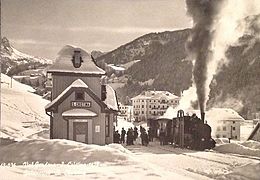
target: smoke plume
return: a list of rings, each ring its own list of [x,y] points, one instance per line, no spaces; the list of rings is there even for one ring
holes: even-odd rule
[[[208,95],[207,89],[208,83],[207,85],[208,79],[208,64],[212,59],[212,44],[214,36],[214,22],[217,18],[218,13],[219,15],[220,8],[224,0],[186,0],[188,14],[193,18],[193,22],[194,26],[193,25],[192,31],[191,38],[187,45],[188,50],[191,56],[195,61],[193,72],[194,81],[196,86],[196,91],[198,99],[200,110],[202,112],[204,112],[207,99],[207,93]]]
[[[193,24],[192,33],[187,45],[187,49],[191,58],[195,61],[193,69],[193,78],[196,89],[197,98],[199,103],[200,110],[204,112],[206,108],[206,104],[210,90],[209,86],[214,76],[224,63],[228,62],[225,56],[225,52],[230,45],[234,45],[238,40],[241,37],[248,31],[248,26],[246,17],[254,15],[260,14],[260,1],[254,0],[246,1],[248,0],[186,0],[187,13],[193,18]]]

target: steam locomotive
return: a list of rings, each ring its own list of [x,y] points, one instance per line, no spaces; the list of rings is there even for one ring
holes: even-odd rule
[[[211,135],[211,128],[208,124],[204,122],[204,119],[205,113],[201,113],[201,119],[199,118],[194,114],[191,116],[187,115],[185,116],[183,110],[179,110],[176,118],[166,120],[166,126],[165,131],[166,131],[164,140],[166,145],[170,143],[182,148],[185,148],[197,150],[202,150],[214,148],[216,143],[215,142],[212,138]]]

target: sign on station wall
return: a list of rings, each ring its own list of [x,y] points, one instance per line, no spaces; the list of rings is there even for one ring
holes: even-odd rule
[[[91,101],[72,101],[71,104],[72,107],[84,108],[88,108],[91,107]]]

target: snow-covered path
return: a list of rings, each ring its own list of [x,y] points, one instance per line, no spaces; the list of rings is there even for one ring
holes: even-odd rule
[[[167,171],[175,173],[195,179],[214,179],[219,178],[226,179],[225,176],[226,175],[233,172],[237,168],[250,164],[255,164],[260,162],[260,160],[256,157],[240,157],[236,155],[225,154],[214,152],[201,152],[184,149],[173,148],[172,146],[161,146],[157,143],[153,143],[147,147],[139,145],[127,146],[127,148],[137,156],[141,161],[149,163],[155,164],[160,167]]]

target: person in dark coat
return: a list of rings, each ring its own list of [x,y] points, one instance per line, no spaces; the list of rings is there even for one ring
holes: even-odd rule
[[[138,128],[136,127],[134,127],[134,140],[135,142],[138,136]]]
[[[126,144],[129,145],[133,145],[133,131],[130,127],[127,132],[127,137]]]
[[[122,128],[121,133],[121,143],[125,143],[125,139],[126,131],[125,132],[124,128]]]
[[[148,131],[148,138],[150,142],[153,142],[153,132],[151,128],[149,128]]]
[[[165,137],[165,133],[163,129],[161,127],[159,134],[160,145],[164,145]]]
[[[147,146],[149,142],[148,135],[145,130],[146,129],[144,129],[141,134],[141,139],[142,145],[143,145]]]
[[[118,130],[114,132],[114,143],[120,143],[120,135],[118,131]]]

